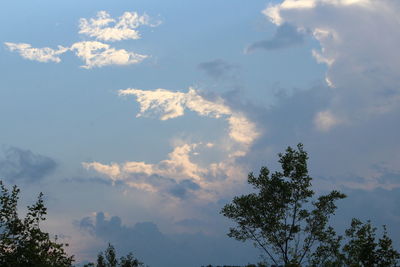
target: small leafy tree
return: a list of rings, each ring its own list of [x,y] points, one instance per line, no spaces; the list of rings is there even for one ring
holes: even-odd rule
[[[99,253],[97,259],[97,264],[91,263],[84,265],[84,267],[117,267],[145,267],[145,265],[137,259],[134,257],[132,253],[130,253],[125,257],[121,257],[119,261],[117,258],[115,249],[110,243],[104,253],[102,252]]]
[[[56,267],[72,266],[73,260],[73,256],[68,256],[64,249],[67,244],[57,243],[57,237],[53,242],[50,238],[49,234],[44,232],[40,228],[40,223],[45,220],[47,209],[44,204],[42,192],[39,194],[38,199],[32,206],[28,206],[28,211],[24,219],[19,218],[17,210],[19,195],[20,190],[15,185],[10,193],[0,180],[0,182],[0,266],[11,267],[29,266]]]
[[[230,228],[229,236],[242,241],[251,240],[261,249],[265,252],[266,257],[276,265],[284,264],[286,266],[299,266],[306,261],[312,262],[314,256],[318,256],[316,247],[320,247],[320,253],[336,249],[335,242],[331,248],[331,241],[338,241],[334,229],[328,225],[330,216],[334,214],[336,208],[335,201],[345,198],[345,195],[337,191],[321,196],[317,200],[311,201],[315,193],[311,189],[311,178],[308,173],[307,163],[308,155],[304,150],[302,144],[298,144],[296,149],[288,147],[285,153],[278,155],[282,170],[271,173],[267,167],[262,167],[257,177],[251,172],[248,176],[248,182],[257,192],[246,195],[235,197],[231,203],[224,206],[220,213],[236,222],[236,227]]]
[[[363,223],[357,219],[353,219],[350,228],[346,230],[345,234],[348,240],[347,244],[343,245],[343,261],[349,266],[380,266],[378,267],[396,266],[400,258],[400,254],[392,247],[392,241],[388,236],[386,226],[383,227],[383,236],[376,241],[376,228],[372,226],[370,221]]]

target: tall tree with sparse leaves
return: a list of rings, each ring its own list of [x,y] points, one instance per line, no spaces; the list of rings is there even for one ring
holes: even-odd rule
[[[220,213],[236,222],[236,227],[230,228],[229,236],[241,241],[250,240],[254,241],[255,245],[264,251],[267,259],[275,265],[299,266],[306,262],[311,261],[316,249],[319,245],[326,245],[336,238],[336,234],[333,228],[328,225],[330,216],[334,214],[336,207],[335,202],[346,197],[336,190],[313,201],[314,192],[311,188],[311,178],[308,173],[307,163],[308,155],[304,150],[302,144],[298,144],[296,149],[288,147],[284,154],[279,154],[279,160],[282,170],[271,173],[267,167],[262,167],[257,177],[251,172],[248,176],[248,182],[257,192],[246,195],[235,197],[231,203],[224,206]]]
[[[0,199],[0,266],[9,267],[23,267],[30,266],[53,267],[61,267],[72,266],[73,260],[73,256],[68,256],[64,249],[67,244],[58,243],[56,237],[53,242],[48,233],[43,232],[40,228],[40,223],[45,220],[47,209],[44,204],[42,192],[40,193],[36,202],[32,206],[28,206],[28,211],[24,219],[20,219],[17,211],[19,195],[20,190],[15,185],[11,192],[7,189],[0,180],[0,188],[1,192]]]
[[[383,236],[376,240],[376,228],[371,225],[370,221],[363,223],[357,219],[352,220],[350,228],[346,230],[344,236],[337,235],[334,229],[328,225],[329,219],[334,213],[337,208],[335,204],[337,200],[345,198],[345,195],[337,191],[319,197],[313,201],[314,193],[311,189],[311,178],[308,174],[307,162],[308,156],[304,150],[302,144],[298,144],[297,149],[287,147],[285,154],[278,154],[282,170],[271,174],[267,167],[262,167],[258,178],[251,172],[248,177],[248,181],[257,192],[233,198],[232,204],[225,205],[221,211],[222,214],[236,222],[236,227],[232,227],[228,235],[242,241],[251,240],[264,251],[267,259],[275,265],[289,267],[303,266],[322,267],[393,267],[398,266],[400,255],[393,247],[392,241],[389,237],[385,225],[383,229]]]

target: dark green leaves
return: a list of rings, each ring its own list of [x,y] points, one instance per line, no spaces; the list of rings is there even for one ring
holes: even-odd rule
[[[122,257],[118,260],[115,249],[110,243],[104,253],[102,252],[99,253],[97,259],[97,264],[91,263],[84,265],[84,267],[91,267],[89,266],[98,267],[144,267],[144,264],[134,257],[132,253],[129,253],[126,257]]]
[[[68,244],[61,244],[57,243],[57,237],[53,242],[50,238],[49,234],[44,232],[40,228],[40,222],[45,220],[46,210],[43,199],[43,194],[40,193],[37,201],[33,205],[28,207],[28,211],[24,219],[19,219],[17,211],[19,190],[15,185],[10,193],[0,180],[1,197],[0,195],[0,227],[1,231],[0,238],[0,266],[9,266],[11,267],[28,266],[55,267],[72,266],[73,256],[68,256],[63,248]]]
[[[331,267],[354,266],[372,267],[397,266],[400,255],[393,247],[385,227],[382,238],[377,241],[375,235],[376,230],[369,221],[364,224],[357,219],[353,219],[350,227],[345,233],[345,237],[338,236],[333,228],[328,224],[330,218],[337,210],[336,201],[345,198],[345,195],[335,190],[326,195],[322,195],[313,201],[314,192],[311,188],[311,178],[308,174],[307,161],[309,156],[303,149],[303,145],[299,144],[296,149],[288,147],[284,154],[279,154],[279,160],[282,170],[277,172],[271,173],[267,167],[262,167],[258,176],[250,173],[248,177],[248,182],[255,189],[254,193],[235,197],[231,203],[224,206],[220,213],[236,222],[236,226],[230,229],[229,236],[242,241],[251,240],[261,249],[265,252],[267,259],[276,265],[293,266],[318,266]]]

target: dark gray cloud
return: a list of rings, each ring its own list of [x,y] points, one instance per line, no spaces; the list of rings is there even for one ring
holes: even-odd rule
[[[227,237],[206,235],[200,232],[196,234],[181,234],[167,235],[162,233],[154,223],[150,222],[137,223],[133,226],[127,226],[123,225],[120,218],[116,216],[107,219],[102,212],[98,212],[94,219],[88,217],[84,218],[77,223],[81,230],[99,238],[106,243],[109,242],[113,244],[121,255],[133,251],[134,255],[150,266],[155,267],[174,267],[179,266],[196,267],[209,264],[246,264],[249,262],[256,262],[258,259],[259,251],[248,244],[228,239]]]
[[[349,225],[353,217],[359,218],[364,221],[369,220],[380,230],[382,225],[387,225],[390,234],[397,248],[400,248],[400,230],[398,226],[400,222],[400,169],[398,163],[400,159],[400,144],[397,140],[400,135],[400,107],[393,108],[388,112],[365,116],[361,119],[338,125],[328,131],[320,131],[315,126],[315,114],[329,106],[332,100],[348,94],[345,90],[352,90],[352,88],[330,88],[326,86],[321,85],[305,90],[294,90],[290,93],[281,93],[277,95],[275,103],[269,107],[264,107],[253,106],[249,103],[243,103],[231,101],[231,105],[241,110],[246,110],[249,116],[259,127],[264,129],[264,135],[255,143],[246,157],[240,159],[238,163],[246,165],[257,174],[261,166],[267,166],[273,171],[281,168],[277,162],[277,153],[283,151],[288,145],[294,146],[299,142],[303,142],[310,158],[309,163],[309,169],[317,195],[328,190],[338,189],[349,196],[338,203],[338,210],[332,221],[333,225],[341,235]],[[364,104],[354,101],[345,106],[350,110]]]
[[[112,181],[109,179],[108,179],[101,177],[80,177],[76,176],[78,177],[66,178],[62,180],[62,181],[66,183],[88,183],[108,185],[112,185]]]
[[[171,186],[168,190],[170,193],[176,197],[183,199],[187,197],[187,193],[190,191],[195,191],[200,189],[200,186],[194,182],[190,180],[185,180]]]
[[[252,44],[247,48],[246,52],[252,52],[259,49],[270,50],[274,50],[289,47],[296,45],[302,44],[304,41],[304,36],[302,33],[298,32],[297,28],[289,24],[285,24],[279,25],[274,35],[271,39],[259,41]]]
[[[166,195],[175,197],[181,199],[186,199],[190,195],[189,193],[200,189],[200,185],[188,179],[180,181],[176,181],[176,180],[169,177],[166,177],[154,174],[153,175],[149,175],[142,173],[135,173],[130,176],[127,180],[127,182],[144,182],[158,189],[160,193]],[[117,181],[121,184],[125,184],[125,181]]]
[[[216,59],[214,60],[205,62],[198,64],[198,68],[203,71],[209,76],[212,78],[217,80],[222,78],[233,77],[232,71],[234,71],[237,67],[221,59]]]
[[[377,115],[371,115],[361,119],[337,125],[328,131],[321,131],[316,127],[315,120],[316,115],[330,105],[332,99],[336,99],[345,94],[346,88],[331,88],[322,85],[318,85],[307,90],[294,90],[290,93],[277,95],[274,104],[268,107],[261,107],[253,105],[249,102],[243,103],[232,101],[230,105],[239,110],[244,110],[249,118],[262,130],[263,134],[253,145],[250,152],[237,163],[245,163],[250,170],[257,171],[262,166],[268,165],[274,168],[278,167],[276,161],[276,155],[290,145],[295,146],[299,141],[303,143],[310,156],[310,170],[315,177],[328,177],[333,184],[342,184],[348,181],[348,177],[359,177],[366,182],[366,178],[377,173],[381,176],[385,174],[388,177],[382,177],[379,182],[396,184],[397,175],[392,175],[389,180],[388,173],[396,174],[400,172],[400,168],[398,167],[400,144],[397,140],[400,135],[400,125],[396,122],[400,121],[400,106],[388,112]],[[353,102],[348,108],[349,112],[360,102]],[[388,166],[387,170],[377,169],[377,166]]]
[[[343,233],[344,229],[348,228],[350,225],[351,218],[358,218],[364,221],[371,220],[372,224],[382,231],[382,225],[387,225],[389,236],[393,239],[395,247],[400,248],[400,242],[399,238],[400,234],[400,229],[398,226],[400,223],[400,212],[399,208],[400,200],[400,188],[391,190],[387,190],[380,188],[368,191],[353,189],[344,189],[342,190],[348,197],[338,203],[338,210],[335,217],[333,218],[333,222],[340,233]]]
[[[47,175],[54,171],[57,166],[57,164],[52,158],[34,153],[29,150],[25,150],[15,147],[9,147],[4,150],[4,154],[2,158],[0,158],[0,175],[5,179],[11,182],[23,181],[27,181],[31,182],[38,181],[42,179]]]

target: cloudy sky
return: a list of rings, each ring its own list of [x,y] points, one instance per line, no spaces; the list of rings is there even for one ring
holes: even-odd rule
[[[246,182],[247,173],[264,165],[276,169],[276,154],[302,141],[310,156],[310,170],[318,194],[337,188],[349,195],[341,204],[334,223],[339,230],[346,227],[353,216],[371,220],[378,226],[386,223],[397,247],[400,243],[400,124],[400,30],[400,3],[396,0],[262,0],[188,1],[136,0],[40,1],[3,0],[0,9],[0,70],[2,74],[0,81],[0,175],[8,185],[16,184],[22,188],[21,206],[31,203],[40,190],[45,193],[49,213],[46,229],[70,244],[69,252],[75,254],[78,263],[90,260],[111,241],[122,254],[132,250],[138,258],[153,267],[193,267],[208,264],[242,264],[258,261],[259,250],[226,237],[229,221],[221,217],[218,211],[236,195],[250,192]]]

